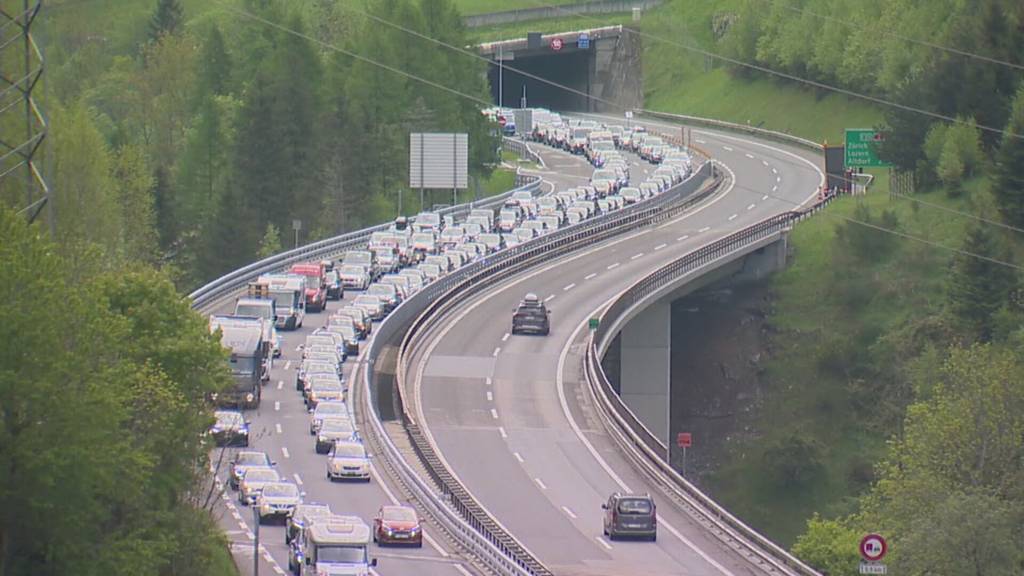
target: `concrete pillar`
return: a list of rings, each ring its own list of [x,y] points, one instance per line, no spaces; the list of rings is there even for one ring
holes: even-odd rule
[[[632,320],[621,330],[621,350],[620,395],[624,402],[655,436],[668,444],[669,422],[671,315],[670,301],[663,299],[647,308]]]

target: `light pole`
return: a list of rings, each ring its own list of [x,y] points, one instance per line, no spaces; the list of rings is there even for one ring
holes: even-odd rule
[[[260,556],[259,552],[260,534],[260,530],[259,513],[254,503],[252,506],[254,525],[254,543],[253,554],[254,558],[253,569],[253,576],[259,576],[259,562]]]
[[[499,106],[499,115],[501,114],[501,110],[503,106],[503,44],[502,45],[499,40],[498,54],[499,74],[499,96],[498,100]]]

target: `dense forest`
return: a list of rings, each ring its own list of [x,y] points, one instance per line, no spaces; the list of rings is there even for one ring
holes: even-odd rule
[[[771,359],[766,366],[768,398],[753,421],[757,431],[731,443],[732,456],[711,482],[735,511],[794,544],[798,555],[834,576],[857,574],[857,540],[867,531],[883,532],[891,541],[890,569],[905,574],[1020,574],[1024,568],[1024,347],[1024,306],[1019,265],[1024,245],[1024,5],[1012,0],[946,1],[890,0],[741,0],[736,9],[717,12],[711,22],[718,52],[735,61],[726,65],[737,80],[769,79],[821,97],[836,90],[854,92],[882,110],[886,140],[879,151],[902,176],[900,189],[882,172],[879,186],[895,194],[847,200],[830,209],[833,217],[800,226],[795,233],[795,264],[771,283],[774,296],[769,318]],[[792,519],[812,517],[796,535],[780,518]]]
[[[497,139],[479,111],[487,96],[483,63],[403,32],[373,24],[368,13],[455,45],[466,45],[461,18],[450,0],[384,0],[349,6],[342,3],[239,0],[206,3],[175,0],[86,3],[54,0],[46,3],[36,28],[47,59],[44,89],[36,90],[51,121],[47,170],[53,190],[52,215],[61,247],[95,243],[119,258],[157,265],[174,272],[179,287],[191,287],[292,242],[293,220],[301,220],[300,243],[394,218],[398,191],[407,188],[409,131],[464,131],[470,133],[471,176],[485,179],[496,160]],[[20,181],[10,181],[0,193],[9,206],[24,204]],[[411,74],[453,89],[460,95],[419,82]],[[419,203],[405,202],[405,211],[417,211]]]

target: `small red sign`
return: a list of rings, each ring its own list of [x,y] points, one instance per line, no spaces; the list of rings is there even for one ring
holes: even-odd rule
[[[861,539],[859,549],[861,555],[866,561],[873,562],[881,560],[887,554],[887,543],[884,537],[878,534],[868,534]]]
[[[691,447],[692,443],[692,437],[691,433],[687,432],[681,432],[677,434],[677,443],[678,447],[683,448],[687,448]]]
[[[561,38],[555,38],[550,41],[550,46],[553,51],[560,51],[563,47],[563,42]]]

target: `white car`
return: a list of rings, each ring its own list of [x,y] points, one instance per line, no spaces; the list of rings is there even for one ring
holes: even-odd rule
[[[302,495],[295,484],[288,482],[274,482],[265,484],[256,499],[255,504],[258,516],[258,522],[262,524],[272,519],[287,521],[297,505],[301,503]]]
[[[369,482],[371,478],[369,457],[366,453],[364,446],[359,442],[350,441],[346,442],[336,442],[330,451],[327,462],[327,478],[332,481],[350,479],[361,480]]]

